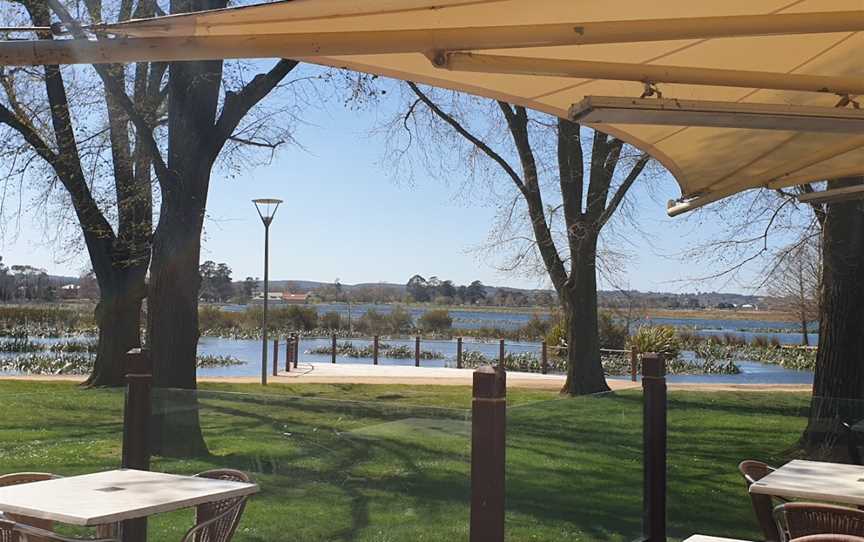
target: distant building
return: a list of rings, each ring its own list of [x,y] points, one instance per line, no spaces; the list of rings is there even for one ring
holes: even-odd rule
[[[60,287],[60,297],[63,299],[77,299],[79,296],[79,286],[75,284],[68,284]]]
[[[269,302],[279,302],[283,301],[283,292],[268,292],[267,298]],[[255,292],[252,299],[254,301],[263,302],[264,297],[263,292]]]
[[[310,293],[290,293],[286,292],[282,294],[281,300],[288,304],[303,304],[307,303],[310,297]]]
[[[758,306],[753,304],[742,304],[740,308],[746,310],[758,310]]]
[[[306,304],[310,298],[310,294],[307,293],[299,294],[284,292],[268,292],[268,303],[283,304]],[[252,303],[259,303],[263,302],[263,292],[254,292],[252,299]]]

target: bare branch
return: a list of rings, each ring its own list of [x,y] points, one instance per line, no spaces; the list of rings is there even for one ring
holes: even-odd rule
[[[509,163],[499,154],[492,149],[484,142],[470,132],[458,121],[452,116],[442,110],[424,93],[419,88],[415,83],[408,81],[407,84],[423,103],[437,116],[443,120],[461,135],[468,140],[495,162],[505,171],[520,191],[525,193],[525,186],[523,180]]]

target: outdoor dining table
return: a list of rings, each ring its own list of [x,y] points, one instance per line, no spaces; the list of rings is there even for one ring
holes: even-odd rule
[[[864,466],[802,460],[793,460],[752,484],[750,488],[750,493],[802,499],[832,502],[860,506],[864,506]]]
[[[205,503],[254,494],[260,490],[257,484],[127,469],[122,469],[35,482],[0,488],[0,511],[77,526],[97,526],[132,520],[141,520],[149,516],[195,506]],[[146,533],[146,529],[135,529],[124,534],[123,541],[140,542]]]

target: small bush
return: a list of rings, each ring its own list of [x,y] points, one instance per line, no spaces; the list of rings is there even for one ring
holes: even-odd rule
[[[341,315],[337,312],[333,311],[329,311],[322,315],[320,319],[320,323],[322,328],[329,330],[338,330],[342,328]]]
[[[199,329],[204,330],[226,330],[235,329],[241,327],[244,319],[244,314],[242,313],[224,311],[217,307],[205,305],[199,308]]]
[[[420,329],[429,332],[441,332],[449,330],[452,328],[453,319],[450,316],[448,310],[431,310],[424,313],[418,320],[418,325]]]
[[[697,334],[694,330],[688,328],[678,329],[678,337],[682,347],[687,347],[692,348],[697,346],[706,340]]]
[[[567,358],[567,330],[562,321],[560,321],[552,327],[546,336],[546,341],[549,348],[549,354],[553,357]]]
[[[387,317],[387,323],[388,331],[393,334],[399,334],[411,332],[414,326],[412,316],[407,310],[400,306],[395,306]]]
[[[649,352],[662,354],[668,358],[677,358],[681,348],[680,342],[675,329],[670,326],[642,326],[637,331],[630,339],[630,344],[636,347],[640,353],[645,353]]]
[[[770,339],[770,346],[774,348],[779,348],[781,347],[781,343],[778,337],[773,335]]]
[[[751,342],[751,346],[759,348],[766,348],[769,346],[768,339],[762,336],[755,336]]]
[[[533,314],[531,318],[520,330],[520,335],[525,339],[529,339],[534,340],[541,339],[547,335],[552,327],[552,321],[548,318],[542,318],[537,314]]]
[[[726,345],[735,346],[745,346],[746,342],[743,338],[737,335],[729,333],[724,333],[723,337],[723,341]]]
[[[612,315],[606,312],[600,312],[598,319],[598,325],[599,343],[601,348],[612,349],[623,349],[627,344],[629,338],[628,331],[626,327],[616,322]]]
[[[368,309],[359,319],[356,325],[356,328],[358,332],[374,335],[378,335],[386,332],[389,327],[388,317],[373,309]]]

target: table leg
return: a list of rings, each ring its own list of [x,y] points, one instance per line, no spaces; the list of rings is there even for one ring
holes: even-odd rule
[[[122,522],[122,533],[121,538],[122,542],[147,542],[147,518],[139,518],[137,519],[127,520]]]

